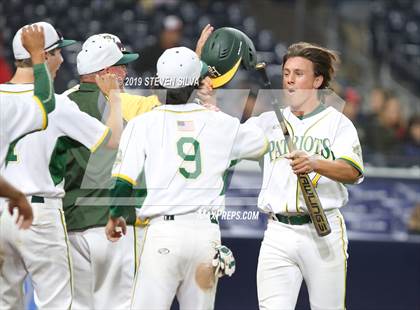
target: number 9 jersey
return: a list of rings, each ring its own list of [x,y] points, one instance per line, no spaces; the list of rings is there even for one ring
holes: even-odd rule
[[[135,118],[129,122],[123,133],[117,157],[113,169],[113,176],[130,183],[135,187],[147,188],[147,195],[141,208],[137,210],[137,215],[142,218],[166,214],[176,215],[188,213],[204,209],[216,211],[224,207],[224,172],[232,165],[232,161],[248,158],[258,158],[265,153],[268,145],[262,130],[253,124],[240,124],[239,120],[221,112],[210,111],[202,106],[194,103],[178,105],[163,105],[156,108],[152,111]],[[144,171],[146,184],[137,184],[140,174]]]

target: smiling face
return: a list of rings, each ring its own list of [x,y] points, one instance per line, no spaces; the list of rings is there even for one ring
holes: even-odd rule
[[[323,77],[321,76],[315,76],[313,63],[309,60],[303,57],[290,57],[285,63],[283,67],[283,87],[288,104],[291,106],[292,110],[298,110],[302,111],[305,110],[305,106],[317,101],[316,96],[317,92],[316,90],[322,85]]]

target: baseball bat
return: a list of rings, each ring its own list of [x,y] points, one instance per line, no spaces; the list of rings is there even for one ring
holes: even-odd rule
[[[308,174],[298,174],[297,176],[300,187],[311,219],[319,236],[326,236],[332,231],[318,195],[312,182]],[[271,103],[278,120],[290,153],[291,152],[297,149],[292,140],[283,115],[280,109],[280,105],[276,97],[270,91],[271,97]],[[266,63],[262,62],[257,64],[255,68],[260,74],[263,80],[265,89],[271,89],[271,84],[266,71]]]

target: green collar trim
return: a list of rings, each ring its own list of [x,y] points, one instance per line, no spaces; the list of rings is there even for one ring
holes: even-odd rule
[[[302,120],[313,116],[317,114],[318,114],[326,109],[326,106],[322,103],[320,103],[313,111],[307,114],[300,116],[296,116],[301,120]]]
[[[79,90],[82,91],[98,91],[99,89],[99,87],[94,83],[90,83],[82,82],[80,85]]]

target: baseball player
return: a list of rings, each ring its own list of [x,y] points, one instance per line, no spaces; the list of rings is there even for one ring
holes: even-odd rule
[[[122,114],[125,121],[129,121],[136,116],[149,111],[160,104],[160,103],[156,95],[148,96],[140,96],[126,93],[124,87],[124,83],[127,72],[125,64],[117,65],[109,58],[104,60],[100,59],[95,59],[95,57],[104,57],[105,53],[100,49],[93,50],[92,47],[83,53],[83,49],[80,53],[79,62],[81,67],[92,67],[92,61],[96,61],[96,63],[102,63],[100,70],[97,72],[114,72],[118,77],[120,89],[120,94],[122,110]],[[128,52],[118,37],[112,34],[106,33],[102,33],[90,37],[86,42],[95,38],[100,38],[97,40],[103,40],[110,41],[116,44],[120,51],[125,55],[126,59],[130,57],[130,62],[135,60],[138,58],[138,54]],[[93,85],[95,84],[95,74],[91,73],[81,73],[81,82],[85,87],[86,84]],[[73,93],[80,90],[81,85],[79,84],[62,93],[68,96]],[[109,93],[104,93],[105,98],[109,97]]]
[[[18,138],[30,132],[45,129],[48,122],[47,114],[54,110],[55,106],[55,98],[52,96],[53,88],[47,68],[44,62],[44,33],[42,27],[30,26],[23,29],[19,36],[15,40],[19,40],[20,44],[25,47],[25,52],[28,57],[26,67],[18,67],[17,71],[9,83],[0,85],[0,102],[1,106],[0,113],[1,144],[0,151],[0,168],[3,167],[9,144]],[[19,78],[24,75],[32,77],[35,82],[25,94],[21,91],[17,93],[8,88],[10,83],[20,83]]]
[[[34,213],[34,220],[31,228],[25,231],[17,231],[8,212],[2,213],[0,226],[2,230],[0,237],[0,243],[5,255],[4,262],[0,275],[0,309],[23,309],[23,282],[26,275],[30,275],[35,291],[35,303],[40,308],[70,309],[72,302],[72,274],[67,235],[61,199],[64,195],[63,184],[67,149],[82,144],[89,148],[91,152],[96,152],[102,145],[116,148],[122,131],[120,102],[118,94],[111,94],[110,99],[110,111],[107,123],[108,127],[78,109],[76,104],[63,95],[55,95],[56,107],[49,117],[49,125],[46,130],[29,135],[19,140],[9,154],[4,174],[14,185],[22,190],[31,202]],[[62,62],[61,47],[76,42],[65,40],[60,37],[52,25],[42,22],[37,24],[43,26],[45,38],[46,60],[52,77],[54,77]],[[118,82],[114,75],[97,77],[97,83],[108,89],[118,89]],[[21,43],[17,40],[13,47],[15,59],[27,59]],[[18,84],[10,84],[11,90],[18,91],[27,86]],[[20,75],[20,83],[33,83],[32,79]],[[21,30],[14,36],[19,38]]]
[[[55,107],[55,97],[52,96],[53,90],[53,86],[46,66],[44,63],[44,33],[42,27],[35,26],[23,28],[21,38],[22,44],[29,54],[31,58],[28,62],[28,68],[17,68],[21,71],[24,70],[29,75],[33,75],[34,79],[33,91],[28,91],[28,94],[17,93],[9,92],[7,84],[0,84],[0,171],[4,164],[9,146],[12,142],[28,133],[38,130],[46,128],[47,122],[47,113],[50,113]],[[27,228],[31,225],[33,218],[32,210],[29,205],[23,193],[12,186],[2,177],[0,189],[1,189],[0,197],[5,197],[9,199],[9,210],[11,213],[15,206],[18,210],[19,214],[22,218],[18,220],[20,228]]]
[[[347,266],[347,238],[344,221],[338,209],[347,203],[348,197],[344,183],[360,183],[363,179],[363,164],[360,143],[355,129],[350,120],[332,107],[326,107],[319,98],[316,90],[327,88],[334,72],[333,64],[338,58],[334,53],[324,48],[306,43],[299,43],[289,47],[288,51],[283,60],[283,87],[286,91],[289,107],[282,111],[299,150],[289,154],[275,112],[264,113],[258,117],[250,119],[247,123],[255,124],[263,129],[270,141],[269,152],[264,156],[263,165],[264,178],[259,200],[259,206],[261,210],[270,214],[270,219],[261,248],[257,274],[258,296],[261,309],[294,309],[302,280],[304,278],[309,290],[311,309],[345,309],[345,285]],[[222,62],[219,52],[237,46],[227,30],[218,29],[222,35],[210,37],[203,49],[203,58],[212,68],[215,75],[211,77],[214,85],[222,85],[231,79],[236,71],[231,69],[236,59],[229,54]],[[332,228],[332,233],[326,237],[318,237],[311,222],[295,176],[300,173],[309,173],[316,187]],[[256,55],[252,51],[252,42],[242,40],[246,47],[248,59],[252,59]]]
[[[125,309],[130,307],[131,292],[135,271],[137,254],[136,241],[141,242],[141,235],[142,230],[138,231],[133,225],[136,219],[134,209],[128,221],[130,227],[124,239],[114,244],[110,243],[103,232],[103,227],[107,224],[109,209],[109,189],[112,184],[110,177],[112,165],[115,160],[116,152],[102,150],[98,155],[91,155],[86,148],[80,147],[69,152],[65,185],[66,195],[64,199],[64,208],[71,247],[72,259],[74,263],[75,290],[73,304],[76,309],[104,308]],[[78,54],[78,67],[81,83],[77,88],[73,88],[65,93],[76,102],[81,110],[100,120],[107,114],[104,108],[106,99],[109,95],[106,90],[99,90],[94,78],[96,73],[103,74],[107,72],[113,72],[117,74],[120,81],[124,81],[126,76],[125,64],[120,61],[116,63],[112,55],[118,52],[116,46],[123,54],[128,63],[137,59],[138,55],[127,52],[119,38],[112,34],[105,33],[92,36],[85,41],[82,51]],[[160,104],[156,95],[146,97],[125,93],[122,82],[120,95],[124,120],[128,121],[136,116],[151,110]],[[197,45],[197,49],[212,29],[209,25],[204,28]],[[95,180],[95,184],[87,189],[83,188],[83,180]],[[121,289],[115,291],[115,284]],[[103,203],[97,203],[102,199]]]
[[[344,221],[339,209],[348,202],[348,193],[344,184],[357,184],[363,180],[363,165],[361,149],[356,130],[351,121],[333,107],[327,107],[319,90],[324,90],[328,87],[334,72],[333,65],[338,59],[334,52],[312,44],[301,42],[290,46],[283,59],[283,85],[287,106],[282,112],[298,151],[288,152],[284,137],[274,112],[267,112],[249,120],[248,123],[255,124],[262,128],[270,141],[269,152],[264,156],[263,167],[263,182],[258,201],[259,208],[270,215],[270,217],[261,247],[258,261],[257,280],[258,296],[260,309],[294,309],[303,278],[308,288],[311,309],[345,309],[345,303],[348,241]],[[318,236],[309,215],[295,175],[308,172],[318,193],[333,232],[323,237]]]
[[[109,242],[103,232],[108,219],[109,207],[109,189],[112,185],[110,176],[113,163],[117,152],[113,150],[102,150],[96,154],[92,154],[87,147],[80,146],[68,151],[66,166],[64,208],[74,268],[74,295],[73,308],[78,309],[127,309],[130,305],[131,290],[135,274],[136,240],[136,231],[134,225],[136,218],[133,206],[128,222],[131,226],[125,238],[119,243],[114,244]],[[81,110],[100,121],[105,122],[108,114],[107,108],[107,100],[110,95],[109,90],[100,88],[96,83],[95,76],[110,73],[114,73],[120,81],[124,81],[127,71],[125,66],[138,58],[138,54],[125,52],[118,37],[109,34],[100,34],[89,37],[84,43],[82,48],[77,57],[77,66],[81,82],[78,88],[67,92],[68,97],[76,103]],[[121,93],[122,111],[127,118],[132,118],[133,111],[140,113],[150,110],[159,103],[155,95],[153,99]],[[93,184],[84,186],[83,180],[91,180]]]
[[[113,197],[129,197],[142,172],[147,186],[147,195],[141,208],[137,210],[137,217],[150,220],[144,231],[145,236],[133,292],[132,309],[169,309],[176,295],[181,309],[213,309],[217,283],[212,266],[212,259],[216,252],[215,247],[220,244],[220,232],[217,220],[210,211],[216,212],[224,207],[223,190],[223,174],[233,160],[257,157],[266,151],[265,137],[257,127],[252,125],[240,125],[238,120],[221,112],[210,111],[198,104],[187,101],[198,84],[201,67],[200,61],[196,53],[185,47],[167,49],[158,60],[157,69],[160,84],[167,91],[166,104],[156,108],[150,112],[135,118],[129,122],[123,133],[118,155],[113,170],[113,176],[117,178],[115,189],[112,191]],[[128,211],[126,207],[117,206],[119,200],[114,200],[106,230],[109,239],[116,241],[126,230],[124,217]]]

